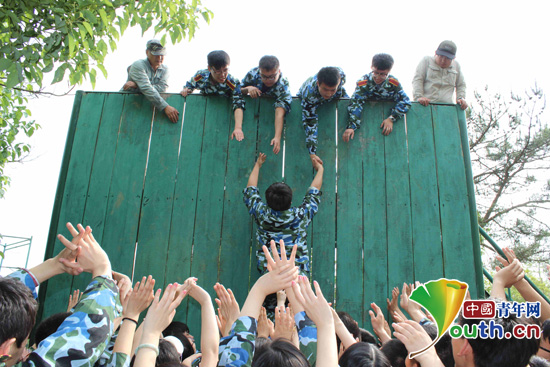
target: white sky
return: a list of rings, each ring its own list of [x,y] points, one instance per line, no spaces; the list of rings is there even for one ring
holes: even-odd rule
[[[452,39],[458,46],[457,56],[468,84],[468,101],[473,101],[473,91],[489,85],[492,90],[506,95],[511,91],[520,92],[536,84],[550,93],[549,51],[548,46],[550,3],[542,0],[505,1],[410,1],[396,0],[387,2],[306,0],[263,1],[259,0],[203,0],[204,5],[215,13],[210,25],[202,24],[192,41],[185,40],[176,46],[169,45],[165,64],[170,67],[171,76],[169,92],[177,93],[196,70],[206,67],[206,55],[210,50],[223,49],[231,56],[230,73],[240,79],[266,54],[274,54],[280,59],[282,74],[289,79],[291,92],[295,95],[303,81],[324,66],[338,66],[343,68],[347,76],[346,89],[351,96],[357,79],[370,71],[370,62],[374,53],[385,52],[390,54],[396,59],[392,74],[399,79],[408,95],[412,95],[411,82],[416,66],[424,55],[433,55],[441,40]],[[34,118],[42,127],[31,140],[33,147],[31,160],[23,164],[10,164],[5,171],[13,180],[4,199],[0,200],[0,234],[33,238],[30,266],[42,262],[74,95],[61,98],[40,98],[29,103]],[[99,74],[95,91],[118,91],[126,79],[126,68],[134,61],[145,56],[145,42],[154,36],[148,33],[142,38],[139,29],[128,29],[118,44],[118,49],[107,57],[105,65],[109,73],[108,81]],[[27,253],[8,251],[4,265],[20,265]],[[48,89],[60,93],[67,90],[65,82]],[[74,89],[91,90],[91,85],[85,84]]]

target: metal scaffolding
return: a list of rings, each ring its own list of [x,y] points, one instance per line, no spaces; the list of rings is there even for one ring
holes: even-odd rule
[[[24,264],[19,264],[19,259],[16,260],[17,266],[9,266],[9,268],[22,267],[26,268],[28,264],[29,257],[32,243],[32,237],[29,238],[13,236],[4,235],[0,235],[0,248],[4,256],[0,256],[0,269],[1,271],[6,255],[6,253],[15,249],[27,246],[28,248],[26,258]]]

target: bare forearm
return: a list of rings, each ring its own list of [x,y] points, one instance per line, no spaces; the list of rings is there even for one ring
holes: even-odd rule
[[[253,186],[257,187],[258,183],[259,172],[261,167],[260,166],[257,162],[254,166],[252,171],[249,177],[248,184],[247,182],[247,187]]]
[[[313,187],[318,188],[316,189],[321,190],[323,180],[323,176],[324,170],[323,166],[320,166],[310,186]]]
[[[34,276],[39,283],[41,283],[47,280],[56,275],[63,273],[63,271],[59,263],[54,258],[50,258],[42,263],[28,270],[34,275]]]
[[[243,117],[243,109],[239,108],[236,108],[234,112],[235,125],[235,129],[242,129]]]
[[[526,301],[531,302],[540,302],[541,306],[541,320],[547,320],[550,316],[550,306],[546,300],[541,296],[538,293],[525,279],[521,279],[523,280],[518,281],[514,286]]]
[[[283,129],[285,112],[284,108],[280,107],[277,107],[275,111],[275,123],[274,121],[275,127],[275,138],[277,138],[281,139]]]
[[[122,353],[126,354],[130,356],[132,352],[133,340],[137,325],[131,321],[127,320],[124,320],[121,325],[119,331],[116,341],[113,348],[113,353]]]
[[[201,341],[202,361],[201,366],[206,367],[216,367],[218,360],[219,333],[216,321],[215,312],[211,300],[207,302],[201,302],[201,332],[202,334]]]

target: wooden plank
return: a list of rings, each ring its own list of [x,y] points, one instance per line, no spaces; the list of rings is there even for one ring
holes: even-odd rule
[[[472,269],[474,261],[468,210],[468,199],[465,182],[464,164],[462,160],[460,135],[457,116],[454,106],[439,106],[433,106],[435,142],[437,161],[438,182],[440,197],[440,206],[445,276],[449,278],[455,278],[469,284],[471,294],[477,294],[477,288],[475,278],[475,273]]]
[[[229,119],[230,102],[226,97],[210,96],[207,100],[205,123],[205,131],[203,140],[200,171],[199,176],[198,201],[196,213],[191,268],[191,274],[199,279],[198,283],[206,289],[213,297],[214,293],[212,286],[217,282],[222,217],[223,213],[224,191],[227,156],[230,132],[233,131],[234,121]],[[195,302],[190,302],[188,312],[188,325],[194,336],[198,334],[195,330],[200,330],[200,306]],[[230,144],[240,144],[234,140]]]
[[[238,143],[229,144],[226,180],[226,188],[224,197],[220,260],[219,274],[218,279],[225,286],[232,289],[239,304],[243,304],[248,294],[248,285],[250,272],[257,273],[255,260],[256,258],[255,251],[257,244],[255,233],[252,225],[253,221],[244,205],[242,191],[246,186],[256,158],[256,140],[258,132],[258,116],[259,100],[247,97],[243,123],[244,140]],[[253,266],[248,265],[252,256]]]
[[[387,230],[388,236],[388,254],[393,254],[388,263],[388,285],[391,289],[396,286],[400,286],[405,282],[412,282],[414,278],[412,240],[410,194],[406,135],[405,130],[405,124],[402,119],[395,123],[392,133],[386,137],[385,151],[386,173]],[[384,118],[390,115],[391,108],[394,104],[384,103]]]
[[[317,280],[326,299],[333,303],[335,296],[335,280],[336,212],[336,145],[337,121],[345,118],[347,101],[343,101],[320,107],[319,113],[319,127],[318,131],[319,153],[323,163],[324,169],[321,201],[318,212],[311,223],[311,234],[309,242],[312,273],[312,279]],[[316,170],[312,170],[312,177],[316,174]],[[338,112],[338,120],[335,118]]]
[[[125,96],[124,94],[113,93],[105,95],[105,101],[103,107],[97,140],[98,144],[94,154],[93,166],[92,168],[84,213],[84,218],[82,223],[91,227],[97,240],[102,238],[104,229],[110,183],[112,175],[117,145],[118,133]],[[83,291],[89,283],[91,278],[91,274],[83,274],[74,278],[72,288]],[[100,242],[101,246],[105,249],[107,253],[111,253],[110,245],[113,243],[104,243]]]
[[[139,222],[139,231],[134,273],[134,283],[142,278],[142,276],[153,275],[157,287],[163,287],[175,281],[170,273],[166,273],[166,264],[168,253],[171,220],[178,163],[178,155],[182,125],[181,121],[175,124],[170,121],[162,111],[156,110],[152,131],[141,211]],[[177,95],[172,95],[166,100],[171,106],[183,112],[184,99]]]
[[[56,232],[71,238],[65,225],[68,222],[72,222],[74,226],[82,221],[92,166],[102,108],[105,95],[96,93],[83,94],[71,148],[69,161],[59,217],[58,225]],[[49,285],[46,291],[46,298],[48,302],[44,305],[43,318],[47,317],[54,313],[66,310],[69,294],[71,290],[72,277],[66,274],[61,274],[48,281]],[[52,257],[56,255],[65,247],[58,241],[54,241]]]
[[[203,137],[205,126],[206,98],[199,95],[186,96],[185,108],[183,116],[183,125],[178,162],[178,166],[170,226],[170,233],[168,255],[165,268],[170,280],[182,284],[191,274],[191,266],[192,250],[197,204],[197,195],[199,183],[199,176]],[[188,299],[184,299],[175,316],[175,320],[185,322],[187,318]]]
[[[346,311],[356,320],[362,320],[363,309],[362,300],[363,278],[361,274],[363,273],[363,178],[362,155],[366,141],[358,134],[351,142],[338,144],[337,201],[337,235],[336,306],[337,311]],[[347,124],[347,119],[339,119],[339,132],[344,131]]]
[[[285,163],[284,182],[289,185],[293,192],[292,206],[295,207],[301,205],[308,188],[311,183],[313,170],[305,142],[305,135],[302,124],[301,115],[301,107],[299,99],[293,99],[291,106],[291,110],[287,115],[285,119]],[[310,271],[311,269],[311,254],[312,228],[311,223],[307,229],[306,242],[310,259]]]
[[[406,116],[408,137],[412,220],[412,228],[415,281],[425,282],[438,279],[444,276],[443,267],[443,255],[442,251],[438,191],[433,130],[431,109],[414,102]]]
[[[381,133],[379,126],[384,117],[383,105],[379,102],[370,102],[365,105],[362,128],[356,131],[354,140],[359,139],[363,148],[359,154],[363,157],[363,193],[362,206],[364,233],[364,242],[363,246],[364,256],[363,276],[364,280],[363,293],[363,302],[364,308],[362,318],[363,325],[371,329],[370,317],[368,311],[372,302],[376,303],[383,311],[387,320],[389,320],[385,306],[387,297],[391,292],[391,288],[388,282],[388,262],[392,260],[395,255],[388,252],[387,237],[386,177],[385,160],[385,147],[387,140]]]
[[[102,239],[96,238],[109,248],[109,255],[113,269],[125,274],[132,275],[134,255],[138,232],[139,213],[140,214],[147,157],[153,114],[153,107],[142,95],[132,94],[126,96],[121,122],[117,148],[110,188],[104,230]]]

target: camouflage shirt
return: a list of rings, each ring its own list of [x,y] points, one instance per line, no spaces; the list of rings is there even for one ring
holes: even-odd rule
[[[275,108],[280,107],[284,108],[287,114],[290,110],[292,101],[292,97],[290,92],[288,80],[280,73],[278,81],[271,87],[267,87],[262,81],[259,67],[255,67],[247,73],[241,84],[241,90],[243,87],[252,86],[258,88],[262,93],[262,95],[272,96],[276,99],[274,106]]]
[[[254,355],[257,324],[257,320],[248,316],[244,316],[237,319],[233,325],[231,330],[228,336],[221,338],[219,346],[219,360],[218,367],[228,367],[232,366],[236,367],[245,366],[251,366],[252,360]]]
[[[317,328],[311,319],[307,316],[305,311],[297,313],[294,317],[296,326],[299,338],[299,347],[300,351],[304,354],[308,361],[311,367],[315,367],[316,363],[317,349]]]
[[[199,70],[184,86],[192,91],[195,89],[199,89],[201,94],[206,95],[222,95],[232,99],[232,107],[234,110],[239,108],[245,110],[245,102],[241,92],[239,80],[228,74],[224,83],[216,84],[211,81],[210,72],[207,68],[203,70]]]
[[[368,73],[358,80],[356,88],[348,107],[349,115],[349,119],[347,128],[356,130],[360,127],[361,121],[361,117],[364,103],[368,100],[373,101],[388,100],[395,101],[396,105],[391,111],[391,115],[397,120],[404,116],[408,111],[411,103],[398,80],[390,74],[382,84],[376,84],[371,73]]]
[[[74,308],[73,314],[65,319],[56,332],[45,339],[38,345],[36,350],[31,353],[26,361],[20,365],[24,366],[49,366],[66,365],[93,366],[103,352],[113,333],[113,320],[118,317],[121,310],[120,301],[118,295],[118,289],[112,279],[100,276],[93,279],[84,292],[80,301]],[[35,294],[38,284],[34,276],[25,270],[19,270],[9,275],[11,277],[19,279]],[[124,354],[116,354],[113,358],[119,361],[116,365],[122,365],[130,359]]]
[[[317,84],[317,75],[313,76],[306,80],[300,88],[297,96],[301,99],[302,115],[302,121],[306,136],[306,145],[310,154],[316,154],[317,146],[317,128],[318,122],[317,107],[325,103],[337,100],[342,97],[347,98],[349,97],[343,87],[345,80],[345,75],[341,68],[340,70],[341,80],[336,92],[330,99],[324,99],[319,92]]]
[[[258,246],[257,253],[258,263],[257,268],[263,275],[267,270],[267,261],[261,247],[265,245],[269,248],[271,239],[277,242],[282,239],[289,255],[294,244],[298,245],[296,256],[296,262],[300,269],[301,275],[308,275],[310,270],[309,265],[309,258],[306,240],[307,234],[307,228],[316,213],[317,213],[321,195],[321,191],[314,187],[310,187],[301,205],[297,207],[292,207],[285,211],[275,211],[262,201],[258,188],[254,186],[250,186],[243,190],[244,202],[257,224],[257,236]]]

